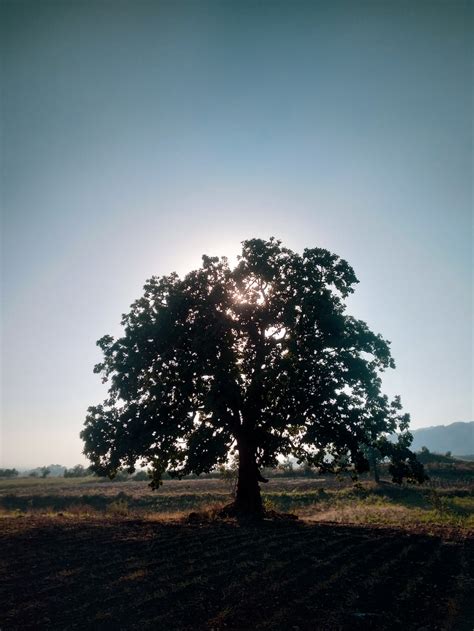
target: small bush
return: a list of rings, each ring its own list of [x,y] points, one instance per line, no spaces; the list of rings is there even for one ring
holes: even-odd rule
[[[127,500],[123,498],[117,498],[114,502],[110,503],[107,509],[108,512],[116,516],[127,516],[129,513],[129,505]]]

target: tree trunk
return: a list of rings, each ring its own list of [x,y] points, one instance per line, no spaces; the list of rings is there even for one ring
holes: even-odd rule
[[[250,515],[263,515],[263,506],[260,492],[259,479],[263,480],[260,475],[257,467],[255,449],[246,441],[238,441],[239,460],[238,479],[236,495],[234,507],[237,512]]]
[[[374,448],[371,448],[369,454],[369,461],[370,469],[371,471],[375,482],[378,484],[380,481],[377,463],[376,453]]]

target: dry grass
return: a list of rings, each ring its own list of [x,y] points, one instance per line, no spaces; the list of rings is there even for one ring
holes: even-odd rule
[[[226,480],[198,480],[166,481],[159,491],[152,491],[145,482],[116,483],[67,479],[48,480],[24,479],[4,482],[0,485],[0,518],[11,516],[60,516],[65,519],[144,519],[161,523],[182,521],[192,512],[199,512],[206,521],[212,521],[217,513],[231,498]],[[400,525],[433,524],[472,530],[474,526],[474,489],[472,485],[435,488],[429,486],[417,487],[399,487],[389,484],[376,485],[370,482],[354,485],[346,479],[324,478],[313,479],[301,478],[278,478],[262,486],[266,508],[278,512],[293,513],[310,522],[334,522],[352,524],[375,524]]]
[[[401,523],[405,518],[408,511],[404,506],[369,506],[362,504],[357,505],[339,506],[330,508],[322,507],[318,510],[312,508],[304,509],[298,512],[299,516],[310,522],[322,522],[327,521],[350,524],[353,523],[357,524],[378,522],[394,524]]]

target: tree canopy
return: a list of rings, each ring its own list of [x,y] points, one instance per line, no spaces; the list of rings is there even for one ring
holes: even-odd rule
[[[409,416],[403,413],[398,396],[391,402],[381,391],[380,373],[394,365],[387,340],[369,330],[368,325],[346,313],[345,300],[358,281],[350,264],[322,248],[305,249],[301,255],[282,246],[280,240],[245,240],[237,264],[232,268],[226,258],[202,256],[202,266],[181,278],[177,274],[149,279],[145,285],[143,295],[122,318],[123,336],[117,339],[107,335],[98,341],[104,360],[94,368],[109,384],[108,397],[102,404],[89,408],[82,439],[95,471],[113,476],[123,466],[132,473],[137,462],[152,468],[155,487],[165,469],[175,476],[207,472],[226,461],[233,452],[239,455],[239,475],[236,506],[243,511],[261,511],[259,485],[261,468],[276,465],[278,456],[294,456],[300,461],[327,470],[352,466],[359,472],[369,468],[364,449],[375,445],[384,456],[393,456],[396,475],[400,477],[423,477],[415,457],[410,452]],[[385,439],[386,434],[400,432],[400,440],[395,444]]]

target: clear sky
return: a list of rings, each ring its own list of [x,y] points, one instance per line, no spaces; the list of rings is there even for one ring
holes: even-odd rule
[[[198,267],[201,254],[236,255],[244,238],[276,236],[294,250],[318,246],[338,253],[352,264],[360,281],[348,310],[390,340],[397,368],[383,379],[387,394],[400,394],[406,410],[412,414],[412,428],[473,419],[472,408],[472,4],[461,0],[433,1],[218,2],[68,1],[1,1],[2,43],[2,384],[1,467],[84,463],[79,435],[87,406],[101,401],[107,392],[92,368],[100,356],[94,342],[105,333],[118,334],[120,318],[150,276]]]

